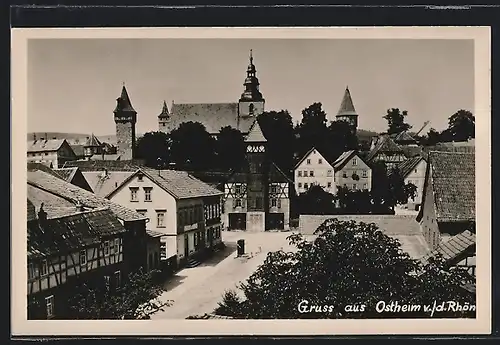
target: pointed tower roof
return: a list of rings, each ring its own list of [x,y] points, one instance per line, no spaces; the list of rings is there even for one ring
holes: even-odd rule
[[[87,147],[98,147],[102,146],[102,144],[96,136],[92,133],[88,140],[86,142],[84,146]]]
[[[126,89],[125,84],[123,84],[121,94],[119,98],[117,98],[117,104],[115,109],[114,112],[124,111],[127,112],[136,112],[131,103],[128,93]]]
[[[262,143],[263,142],[267,142],[267,141],[259,124],[257,118],[252,125],[249,130],[249,132],[245,140],[245,142],[258,142]]]
[[[338,113],[337,112],[337,116],[346,116],[353,115],[357,116],[356,110],[355,110],[349,89],[347,85]]]
[[[163,102],[163,107],[161,112],[158,117],[161,118],[168,118],[170,116],[168,108],[166,101]]]
[[[249,64],[247,70],[247,76],[244,82],[245,89],[241,96],[240,101],[262,101],[263,99],[262,93],[259,91],[259,87],[260,83],[256,75],[256,68],[253,62],[253,53],[250,49]]]

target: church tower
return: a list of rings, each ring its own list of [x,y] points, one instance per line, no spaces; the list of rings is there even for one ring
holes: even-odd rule
[[[267,151],[267,141],[257,120],[255,120],[245,140],[246,146],[246,160],[248,165],[247,184],[247,230],[256,229],[263,231],[266,226],[265,222],[268,209],[268,181],[269,163]]]
[[[264,107],[265,101],[262,94],[259,90],[259,81],[256,75],[256,68],[253,62],[253,57],[252,50],[250,50],[250,62],[247,68],[247,76],[243,85],[244,85],[245,89],[240,98],[239,103],[239,116],[243,117],[254,116],[258,116],[264,112]]]
[[[356,133],[358,125],[358,115],[354,107],[349,88],[347,86],[338,112],[336,116],[336,120],[344,121],[348,122],[352,128],[354,133]]]
[[[116,125],[117,155],[120,155],[120,160],[131,160],[134,158],[134,154],[136,135],[135,127],[137,118],[137,113],[131,104],[125,85],[123,85],[120,97],[118,98],[116,107],[114,111],[114,118]]]
[[[158,115],[158,119],[159,131],[164,132],[168,132],[167,128],[167,124],[170,117],[170,116],[166,101],[164,101],[161,113]]]

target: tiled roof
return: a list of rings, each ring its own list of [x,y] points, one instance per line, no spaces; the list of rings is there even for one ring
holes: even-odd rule
[[[384,135],[378,142],[375,146],[370,152],[367,157],[367,160],[370,161],[379,153],[404,153],[400,147],[387,135]]]
[[[135,173],[135,171],[86,171],[88,172],[83,172],[83,174],[95,194],[102,197],[106,197],[108,195],[120,185],[129,177]]]
[[[406,178],[408,174],[412,172],[415,167],[424,159],[422,156],[415,156],[404,161],[399,164],[398,167],[400,173],[403,178]]]
[[[254,117],[239,117],[238,103],[186,103],[182,104],[178,103],[174,103],[172,106],[170,118],[168,123],[171,128],[177,128],[181,123],[190,121],[194,122],[198,122],[204,125],[207,131],[212,134],[219,133],[220,129],[227,126],[240,130],[243,134],[248,132],[254,120]]]
[[[348,87],[346,87],[345,91],[340,107],[338,111],[337,116],[356,115],[357,115],[356,111],[354,107],[350,92]]]
[[[135,112],[135,110],[132,105],[127,91],[125,85],[123,85],[120,97],[117,100],[117,104],[115,109],[114,112],[120,112],[118,111],[129,112]]]
[[[267,142],[267,140],[264,135],[262,131],[261,127],[258,121],[256,120],[255,120],[250,128],[249,132],[245,139],[245,142]]]
[[[70,146],[75,154],[75,156],[79,157],[83,157],[85,152],[84,147],[84,145],[80,145],[74,144],[75,145],[70,145]]]
[[[153,238],[162,237],[166,235],[164,234],[156,231],[150,230],[146,230],[147,235]]]
[[[431,167],[431,180],[434,196],[437,220],[439,222],[466,221],[475,221],[475,154],[471,153],[439,152],[434,151],[429,152],[428,163]]]
[[[112,202],[104,198],[98,196],[93,193],[41,171],[28,172],[28,185],[38,190],[30,196],[28,187],[28,198],[35,204],[31,196],[35,197],[40,196],[47,199],[47,194],[53,195],[49,200],[54,208],[58,209],[75,205],[79,203],[85,207],[90,208],[96,208],[109,207],[117,217],[125,221],[142,220],[146,218],[138,213],[123,206]],[[47,213],[50,212],[43,206]]]
[[[396,143],[405,142],[416,142],[416,140],[406,131],[402,131],[404,132],[397,133],[393,135],[391,135],[391,137],[394,141]]]
[[[27,220],[28,222],[32,220],[36,219],[36,212],[35,207],[32,202],[31,202],[28,197],[27,202]]]
[[[425,154],[423,148],[420,146],[410,146],[404,145],[399,147],[401,148],[407,158],[411,158],[417,156],[424,156]]]
[[[59,150],[65,141],[65,139],[51,139],[47,140],[41,139],[40,140],[30,141],[28,143],[27,152],[44,152],[55,151]]]
[[[109,171],[137,171],[138,167],[144,164],[144,162],[140,160],[135,160],[131,161],[127,160],[89,160],[81,160],[77,161],[72,161],[64,163],[64,167],[79,167],[80,171],[84,172],[89,171],[101,171],[105,169]]]
[[[160,171],[148,168],[142,168],[139,170],[161,187],[177,199],[183,199],[197,197],[222,195],[223,193],[217,189],[196,178],[184,171],[168,170],[160,170]]]
[[[434,257],[440,254],[448,263],[452,265],[458,262],[463,259],[462,255],[467,251],[474,247],[476,243],[476,235],[468,230],[465,231],[454,236],[445,241],[441,242],[435,250],[425,256],[421,259],[421,263],[425,265],[429,262],[430,257]]]
[[[304,154],[302,158],[295,164],[294,168],[296,168],[312,153],[315,149],[319,154],[319,151],[314,147],[312,148]]]
[[[102,236],[108,236],[126,232],[127,231],[122,225],[114,214],[108,209],[100,209],[73,214],[63,217],[34,222],[28,222],[27,236],[28,248],[28,257],[37,256],[47,256],[55,253],[78,249],[84,246],[100,243]]]
[[[120,160],[121,156],[120,154],[103,154],[105,155],[99,154],[97,154],[90,157],[90,160],[97,161],[116,161]]]
[[[59,178],[64,179],[64,178],[60,173],[44,164],[40,163],[36,163],[28,162],[27,165],[27,170],[30,171],[34,171],[38,170],[43,171],[52,175]]]
[[[88,140],[86,142],[84,146],[89,147],[101,147],[102,145],[102,144],[96,136],[92,133]]]
[[[356,151],[355,150],[351,150],[349,151],[343,152],[334,162],[333,164],[334,170],[338,170],[343,168],[343,167],[348,161],[351,158],[356,154]]]
[[[78,167],[72,167],[70,168],[64,168],[54,169],[57,173],[57,174],[61,176],[62,179],[68,182],[71,182],[78,170]]]

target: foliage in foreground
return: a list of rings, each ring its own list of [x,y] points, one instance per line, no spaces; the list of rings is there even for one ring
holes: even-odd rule
[[[424,305],[452,301],[465,305],[475,305],[475,296],[466,292],[462,287],[464,283],[473,283],[475,279],[462,269],[445,267],[444,260],[437,258],[425,266],[402,251],[399,241],[386,235],[373,224],[357,223],[353,221],[345,222],[331,219],[324,222],[317,230],[318,237],[313,241],[309,241],[298,234],[291,235],[288,239],[298,249],[294,252],[280,251],[269,253],[265,261],[240,287],[244,299],[233,291],[226,292],[215,311],[219,315],[251,319],[286,318],[405,318],[430,317],[430,311],[423,312]],[[386,311],[381,313],[377,312],[376,307],[379,301],[384,301],[386,306],[390,306],[392,301],[401,305],[420,305],[421,310],[409,312]],[[449,310],[434,313],[433,317],[475,317],[475,312],[464,312]],[[314,309],[309,312],[302,312],[306,307],[321,306],[322,310]]]
[[[169,302],[159,301],[158,296],[164,291],[156,278],[159,272],[157,271],[144,272],[141,268],[139,271],[130,273],[128,278],[120,288],[116,290],[111,287],[109,289],[104,286],[91,287],[85,283],[79,286],[77,293],[69,301],[69,307],[72,317],[76,319],[148,319],[150,315],[170,305]]]

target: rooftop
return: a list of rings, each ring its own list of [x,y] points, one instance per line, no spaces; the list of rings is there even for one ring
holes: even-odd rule
[[[430,258],[439,255],[441,255],[448,263],[453,265],[463,259],[463,255],[472,248],[474,248],[476,243],[476,235],[470,231],[467,230],[454,236],[445,241],[441,242],[437,248],[428,254],[422,257],[421,261],[424,265],[428,263]]]
[[[61,147],[65,141],[65,139],[47,139],[49,140],[42,139],[38,139],[40,140],[28,141],[27,153],[28,152],[41,152],[58,151]]]

